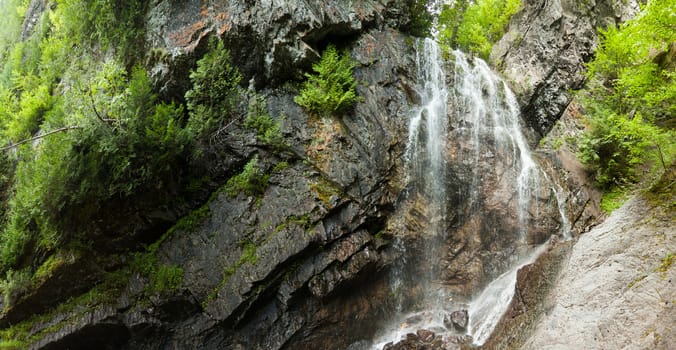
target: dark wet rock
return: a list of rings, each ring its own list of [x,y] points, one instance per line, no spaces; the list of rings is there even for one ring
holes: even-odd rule
[[[412,333],[408,333],[401,341],[388,343],[383,346],[383,350],[443,350],[460,349],[461,344],[466,344],[467,338],[465,337],[451,337],[454,341],[450,341],[441,337],[429,330],[422,329]]]
[[[467,310],[458,310],[460,311],[455,311],[448,315],[444,316],[444,324],[448,327],[452,327],[459,331],[465,331],[467,328],[469,317]]]
[[[606,28],[617,24],[634,16],[638,9],[637,1],[599,0],[587,2],[554,0],[556,1],[534,1],[524,2],[523,9],[512,18],[508,31],[494,47],[491,56],[492,63],[502,71],[517,95],[525,118],[540,137],[544,136],[559,118],[571,100],[570,90],[579,89],[582,85],[586,71],[585,64],[590,61],[598,44],[597,28]]]
[[[419,340],[423,342],[429,343],[430,342],[435,338],[435,336],[434,332],[425,329],[421,329],[421,330],[416,331],[416,335]]]
[[[566,109],[561,117],[554,125],[551,131],[540,143],[537,152],[545,167],[553,177],[559,189],[562,208],[567,218],[571,237],[576,237],[587,231],[605,217],[599,207],[601,194],[594,184],[586,168],[575,156],[576,147],[564,141],[570,139],[574,140],[581,137],[586,128],[581,113],[581,106],[573,100]]]
[[[180,2],[165,0],[154,3],[147,15],[147,27],[146,40],[149,47],[167,52],[164,59],[156,63],[151,69],[155,81],[164,93],[171,95],[184,88],[191,61],[205,49],[207,38],[213,35],[221,37],[230,51],[234,64],[240,68],[246,82],[253,81],[258,88],[264,87],[268,81],[282,84],[285,80],[302,78],[302,72],[310,69],[312,63],[319,58],[320,51],[330,42],[342,44],[353,42],[370,29],[399,28],[410,21],[409,2],[400,0],[361,1],[355,4],[346,2],[286,1],[276,1],[271,3],[243,1],[205,4],[197,0]]]

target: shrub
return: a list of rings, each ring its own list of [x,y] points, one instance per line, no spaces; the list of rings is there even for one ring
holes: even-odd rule
[[[6,278],[0,282],[0,289],[2,289],[5,309],[12,307],[20,296],[29,291],[31,284],[31,275],[28,269],[18,271],[8,270],[7,273]]]
[[[676,56],[676,33],[665,18],[669,18],[675,9],[674,4],[669,2],[651,1],[635,19],[626,22],[618,28],[611,27],[601,32],[603,39],[594,59],[588,66],[588,84],[578,95],[587,112],[590,128],[581,141],[579,157],[594,173],[599,185],[605,189],[641,180],[642,171],[664,169],[671,166],[676,149],[674,141],[676,134],[673,129],[673,117],[676,107],[676,74],[668,62],[659,57]]]
[[[323,53],[320,61],[311,67],[316,74],[304,74],[307,79],[304,83],[299,95],[294,98],[295,102],[304,107],[309,111],[324,116],[336,115],[341,113],[358,101],[355,89],[356,82],[353,76],[353,71],[355,64],[350,57],[347,51],[339,53],[334,45],[329,45]]]
[[[428,10],[428,0],[408,0],[407,2],[410,19],[408,23],[404,24],[400,29],[404,32],[406,32],[414,36],[423,37],[429,36],[433,21],[433,17]]]
[[[91,219],[100,203],[110,199],[124,197],[143,189],[156,189],[165,186],[178,176],[175,165],[182,157],[191,140],[190,134],[181,126],[182,109],[171,104],[158,103],[156,96],[152,93],[146,72],[141,68],[134,68],[129,79],[118,64],[102,70],[104,76],[95,82],[93,103],[72,97],[70,105],[77,100],[86,106],[75,110],[73,119],[81,123],[80,128],[66,133],[57,133],[41,140],[40,147],[35,150],[28,146],[22,150],[23,156],[15,175],[15,194],[10,203],[8,224],[2,232],[0,256],[0,266],[7,268],[15,265],[32,242],[39,251],[50,251],[64,240],[63,232],[69,231]],[[105,113],[106,122],[92,116],[96,113]]]
[[[623,116],[610,113],[605,116],[599,116],[591,120],[592,124],[590,131],[585,133],[579,145],[579,159],[588,166],[594,172],[597,183],[603,188],[608,188],[613,185],[623,184],[637,180],[637,166],[643,163],[650,158],[650,151],[656,150],[656,146],[661,142],[668,143],[668,139],[665,139],[661,130],[647,123],[639,116],[629,119]]]
[[[245,126],[256,130],[258,141],[275,149],[280,150],[287,146],[282,134],[279,123],[272,118],[267,111],[264,97],[254,96],[251,100],[245,122]]]
[[[214,131],[231,111],[240,92],[239,87],[241,76],[237,69],[229,64],[229,52],[224,46],[223,42],[213,37],[209,45],[209,50],[197,63],[197,68],[190,73],[190,79],[193,85],[185,95],[190,116],[188,126],[196,136],[202,137]]]

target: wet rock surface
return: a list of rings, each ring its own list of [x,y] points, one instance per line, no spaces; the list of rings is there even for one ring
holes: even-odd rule
[[[452,327],[459,331],[465,331],[468,325],[469,317],[467,310],[462,310],[458,311],[455,311],[448,315],[444,319],[444,323],[448,328]]]
[[[422,329],[414,333],[410,333],[405,336],[405,339],[395,343],[389,343],[384,346],[382,350],[443,350],[460,349],[459,345],[460,341],[460,338],[455,338],[451,341],[447,341],[442,337],[435,335],[435,333],[429,330]]]
[[[151,70],[155,73],[154,78],[162,93],[171,96],[178,91],[186,91],[188,69],[200,53],[205,50],[209,36],[217,35],[223,39],[232,56],[234,64],[240,68],[245,82],[254,81],[257,88],[264,88],[269,82],[280,84],[289,79],[302,79],[302,71],[307,71],[318,58],[322,49],[330,42],[346,45],[353,42],[362,34],[372,29],[395,28],[405,27],[410,21],[409,2],[400,0],[370,0],[353,3],[344,2],[290,1],[235,1],[215,2],[166,0],[157,2],[147,14],[147,27],[146,40],[150,47],[167,51],[166,59],[156,62]]]
[[[314,2],[308,1],[213,2],[164,0],[154,2],[147,18],[146,44],[162,53],[159,60],[148,62],[153,81],[164,98],[183,100],[190,69],[205,50],[209,36],[220,36],[231,51],[232,62],[244,73],[244,83],[265,97],[269,114],[281,123],[281,130],[291,149],[278,155],[256,140],[255,134],[236,121],[221,137],[210,174],[224,179],[238,173],[246,162],[258,153],[261,166],[270,176],[270,185],[260,197],[219,193],[206,205],[209,214],[191,229],[178,230],[161,244],[157,253],[162,264],[182,267],[184,278],[176,292],[168,295],[146,293],[148,279],[134,274],[114,302],[52,315],[50,320],[36,324],[30,333],[47,332],[31,349],[92,348],[139,349],[187,348],[204,349],[332,349],[359,348],[371,341],[379,323],[396,307],[386,271],[402,254],[386,240],[395,234],[403,236],[411,277],[430,273],[416,258],[428,247],[419,235],[435,217],[429,217],[424,196],[406,176],[404,159],[410,111],[420,100],[420,82],[416,81],[416,40],[397,30],[409,23],[409,1]],[[448,195],[445,231],[450,233],[434,282],[466,296],[505,268],[519,248],[512,245],[519,233],[513,189],[518,174],[514,170],[515,155],[492,150],[484,153],[489,161],[473,165],[465,155],[471,153],[460,117],[451,120],[452,140],[446,151]],[[561,31],[547,32],[558,43],[557,50],[536,54],[545,39],[525,29],[523,50],[513,43],[500,53],[510,79],[534,73],[535,88],[520,80],[522,106],[530,112],[532,126],[544,133],[558,116],[563,91],[578,84],[579,62],[566,66],[569,48],[560,42]],[[355,73],[358,93],[364,99],[342,118],[320,119],[307,115],[293,100],[299,80],[330,41],[346,48],[358,63]],[[545,241],[553,228],[561,226],[551,188],[537,189],[527,218],[532,229],[526,240],[531,246]],[[471,341],[463,336],[442,337],[431,330],[419,330],[386,349],[456,349]],[[155,213],[153,218],[135,215],[136,207],[128,205],[130,227],[167,226],[188,210]],[[449,314],[449,324],[459,331],[467,328],[467,311]],[[515,29],[537,16],[544,7],[527,4]],[[474,204],[466,202],[476,173],[485,185]],[[589,214],[574,214],[574,227],[587,228]],[[566,202],[572,209],[589,199],[581,194]],[[586,25],[582,44],[587,53],[593,48]],[[32,1],[30,13],[40,13],[46,1]],[[541,61],[519,65],[524,55],[538,57]],[[478,216],[471,206],[479,202],[487,209]],[[426,292],[415,285],[406,294],[413,296]],[[410,203],[402,213],[393,211],[404,200]],[[289,163],[287,169],[273,170],[282,161]],[[112,270],[121,263],[114,262],[101,268]],[[481,142],[493,145],[496,140],[487,136]],[[136,230],[124,239],[139,238]],[[563,41],[577,36],[569,32]],[[67,285],[62,279],[57,290]],[[560,23],[571,20],[565,14]]]

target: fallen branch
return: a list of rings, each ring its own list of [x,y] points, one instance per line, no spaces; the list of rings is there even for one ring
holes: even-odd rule
[[[65,126],[67,127],[62,127],[43,134],[19,141],[13,144],[0,148],[0,151],[5,151],[10,149],[15,148],[22,144],[37,140],[45,137],[59,132],[63,132],[76,129],[80,129],[82,127],[80,126]]]

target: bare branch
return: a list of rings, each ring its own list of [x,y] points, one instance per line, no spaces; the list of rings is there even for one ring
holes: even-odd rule
[[[56,133],[63,132],[71,130],[83,128],[80,126],[65,126],[67,127],[62,127],[43,134],[19,141],[13,144],[0,148],[0,151],[5,151],[10,149],[15,148],[22,144],[37,140]]]

